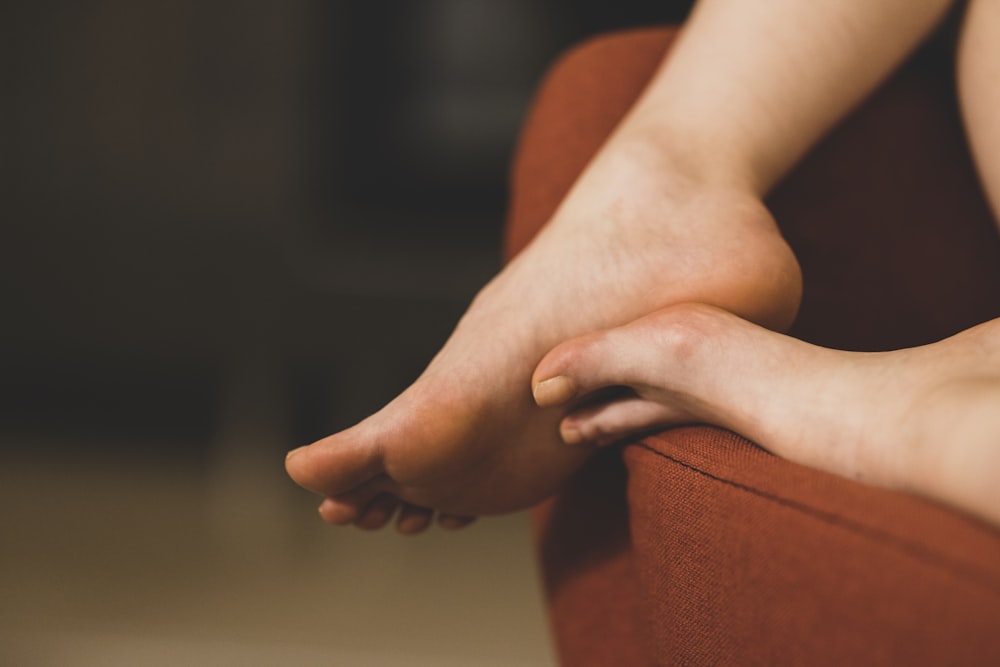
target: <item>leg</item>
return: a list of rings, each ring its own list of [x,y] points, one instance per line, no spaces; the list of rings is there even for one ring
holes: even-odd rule
[[[996,219],[1000,225],[1000,90],[996,83],[1000,78],[1000,4],[992,0],[971,0],[965,12],[958,50],[958,79],[961,107],[978,172]]]
[[[645,93],[574,186],[544,231],[478,296],[446,345],[417,382],[383,410],[355,427],[290,454],[285,466],[298,483],[328,497],[320,511],[331,523],[353,522],[379,494],[389,493],[413,504],[459,514],[498,512],[524,507],[550,494],[587,457],[587,450],[561,448],[557,433],[558,411],[535,411],[526,387],[532,368],[545,351],[564,339],[626,322],[671,303],[694,301],[711,303],[772,327],[786,327],[796,311],[800,288],[797,265],[760,198],[809,146],[888,73],[936,23],[950,1],[868,3],[747,3],[736,0],[704,0],[674,54],[654,76]],[[414,530],[427,524],[429,511],[410,509]]]
[[[590,166],[540,235],[479,295],[446,345],[415,385],[373,417],[288,458],[289,472],[303,485],[329,497],[320,512],[328,522],[374,528],[390,520],[394,506],[383,494],[400,495],[410,502],[461,515],[523,508],[546,496],[588,456],[584,452],[567,452],[557,437],[558,411],[538,412],[530,397],[529,374],[545,351],[565,338],[626,321],[672,301],[696,298],[717,303],[775,327],[786,327],[794,313],[799,291],[797,265],[766,210],[756,198],[677,185],[665,167],[639,167],[631,158],[605,150]],[[503,465],[530,456],[532,477],[512,484]],[[448,483],[467,486],[499,505],[469,504],[462,488],[447,489]],[[612,199],[574,197],[594,182],[602,184]],[[407,525],[415,532],[427,525],[430,515],[407,509]],[[502,473],[488,484],[470,482],[476,471]],[[656,217],[645,217],[643,202],[655,200]]]
[[[608,444],[638,431],[682,423],[701,422],[716,424],[746,436],[785,458],[864,482],[919,493],[963,509],[1000,524],[1000,342],[1000,318],[940,342],[918,348],[882,353],[853,353],[822,348],[766,330],[717,309],[698,305],[684,305],[666,309],[619,328],[564,343],[544,358],[535,372],[535,395],[540,405],[570,404],[593,391],[611,386],[628,386],[634,393],[616,402],[573,411],[560,423],[564,439],[570,443]]]

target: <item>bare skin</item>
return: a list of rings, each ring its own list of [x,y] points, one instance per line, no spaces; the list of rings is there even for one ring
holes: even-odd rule
[[[439,354],[418,381],[381,411],[352,428],[290,453],[285,466],[295,482],[325,497],[319,513],[329,522],[378,529],[402,506],[397,527],[406,534],[424,530],[437,510],[445,527],[461,527],[474,515],[525,508],[552,493],[594,450],[563,447],[556,430],[562,411],[536,409],[528,386],[532,370],[547,350],[569,338],[619,325],[671,304],[687,301],[710,303],[776,329],[788,325],[796,310],[801,286],[797,265],[761,201],[767,190],[821,135],[891,71],[943,15],[951,0],[815,3],[786,0],[755,4],[738,0],[702,0],[681,39],[638,103],[575,185],[548,226],[531,245],[481,292]]]
[[[288,462],[289,472],[303,485],[330,498],[320,512],[330,523],[356,523],[370,529],[386,523],[395,508],[392,497],[443,512],[445,527],[461,525],[468,515],[503,512],[527,507],[548,496],[590,453],[584,449],[567,450],[558,438],[559,410],[541,411],[534,406],[528,385],[532,369],[547,349],[572,336],[618,324],[665,305],[694,297],[709,301],[775,327],[786,326],[795,314],[800,286],[797,265],[766,210],[752,197],[721,189],[702,191],[665,177],[665,172],[605,154],[585,175],[577,195],[569,198],[542,235],[478,296],[448,342],[415,384],[381,411],[355,427],[293,455]],[[418,531],[427,525],[428,513],[408,506],[400,517],[402,532]],[[594,198],[596,193],[615,193],[609,202]],[[609,187],[597,189],[588,180],[599,180]]]
[[[876,354],[862,354],[823,349],[764,330],[733,316],[704,306],[686,306],[658,312],[618,329],[567,342],[549,353],[536,370],[534,389],[539,404],[553,407],[603,385],[629,385],[636,393],[631,399],[576,412],[562,421],[560,429],[567,443],[606,443],[650,428],[687,421],[703,421],[725,426],[794,461],[874,484],[909,491],[950,504],[1000,526],[1000,319],[993,320],[930,346]],[[962,110],[981,181],[1000,225],[1000,93],[993,83],[1000,74],[1000,4],[992,0],[972,0],[965,10],[958,51],[958,78]]]
[[[565,342],[546,355],[534,373],[535,397],[543,407],[567,405],[591,392],[611,386],[627,386],[633,393],[621,400],[572,412],[559,425],[566,443],[606,445],[638,432],[683,423],[712,423],[740,433],[784,458],[864,482],[919,494],[950,504],[1000,525],[1000,318],[934,344],[892,352],[862,353],[825,349],[765,329],[718,309],[696,303],[664,309],[623,326]]]
[[[1000,78],[1000,4],[994,0],[972,0],[965,9],[957,54],[957,77],[961,109],[978,173],[990,202],[995,219],[1000,223],[1000,88],[995,84]]]

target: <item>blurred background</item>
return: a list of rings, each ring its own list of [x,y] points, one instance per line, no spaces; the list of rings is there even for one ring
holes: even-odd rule
[[[461,534],[429,533],[416,539],[326,528],[315,515],[316,500],[287,481],[282,466],[284,451],[349,425],[383,405],[421,372],[477,289],[498,269],[507,169],[518,127],[539,77],[558,52],[588,35],[623,27],[680,21],[680,2],[535,0],[221,0],[150,2],[53,0],[4,4],[0,11],[3,100],[0,129],[0,314],[0,664],[22,665],[206,664],[549,665],[552,659],[525,515],[485,520]]]

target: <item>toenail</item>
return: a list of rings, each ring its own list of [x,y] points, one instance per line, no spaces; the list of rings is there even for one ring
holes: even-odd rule
[[[560,435],[564,443],[568,445],[576,445],[584,441],[583,434],[577,428],[570,426],[569,427],[560,427]]]
[[[308,445],[302,446],[289,451],[286,455],[286,462],[290,460],[293,456],[302,451],[308,447]]]
[[[534,386],[533,394],[536,404],[543,407],[561,404],[571,399],[577,393],[577,388],[575,382],[570,378],[566,376],[558,376],[541,381]]]

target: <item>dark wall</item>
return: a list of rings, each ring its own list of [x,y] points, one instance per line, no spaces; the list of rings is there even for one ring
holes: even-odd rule
[[[372,410],[412,379],[442,341],[470,296],[496,269],[509,153],[533,86],[555,54],[577,39],[606,29],[679,20],[685,9],[660,2],[589,2],[512,0],[340,1],[187,0],[159,3],[62,1],[7,3],[0,27],[4,68],[2,241],[0,247],[0,431],[131,436],[172,433],[202,445],[216,429],[219,402],[248,365],[271,368],[301,440],[338,428]]]

